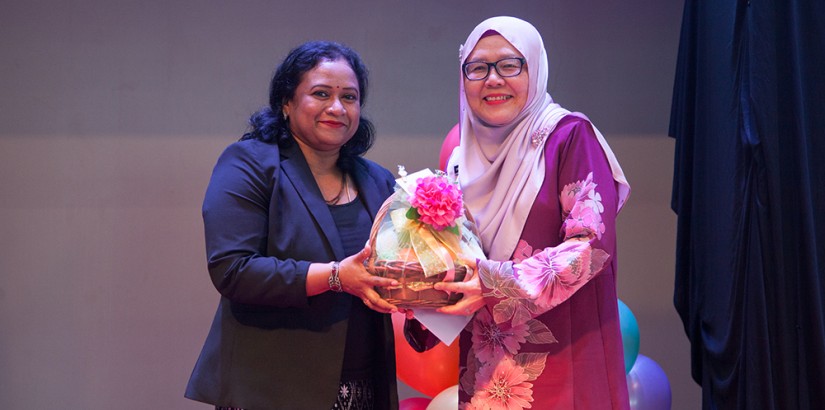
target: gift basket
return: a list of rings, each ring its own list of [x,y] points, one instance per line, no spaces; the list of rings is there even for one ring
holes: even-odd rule
[[[396,279],[400,285],[390,288],[376,288],[377,292],[390,303],[403,308],[436,308],[457,302],[463,295],[434,290],[433,284],[444,281],[463,281],[468,271],[468,262],[484,257],[477,230],[471,216],[463,204],[460,188],[441,171],[433,172],[427,169],[407,175],[402,166],[398,168],[400,177],[396,181],[395,192],[384,202],[375,219],[370,235],[371,255],[367,262],[367,270],[374,275]]]

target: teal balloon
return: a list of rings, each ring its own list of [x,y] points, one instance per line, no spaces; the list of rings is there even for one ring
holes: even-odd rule
[[[626,304],[620,300],[618,300],[619,319],[623,344],[624,356],[624,361],[626,374],[628,374],[633,367],[635,363],[639,353],[640,337],[638,325],[635,317],[632,312]]]

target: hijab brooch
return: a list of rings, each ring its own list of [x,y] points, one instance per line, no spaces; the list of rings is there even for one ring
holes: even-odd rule
[[[531,142],[534,148],[538,148],[543,142],[549,133],[549,128],[542,128],[534,131],[531,135]]]

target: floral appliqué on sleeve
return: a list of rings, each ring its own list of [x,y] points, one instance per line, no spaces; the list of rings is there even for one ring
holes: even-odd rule
[[[526,241],[519,241],[511,262],[479,261],[479,275],[485,287],[483,297],[497,300],[492,309],[492,316],[486,308],[478,311],[472,323],[472,336],[473,344],[460,380],[460,388],[472,397],[471,403],[461,403],[461,409],[520,409],[532,407],[532,384],[544,371],[547,353],[519,353],[525,342],[537,345],[558,342],[546,325],[535,318],[566,300],[601,270],[610,257],[606,252],[592,246],[591,241],[600,239],[605,230],[601,215],[604,209],[591,172],[585,180],[564,185],[559,198],[562,209],[562,235],[565,241],[557,246],[534,250]]]
[[[565,235],[563,239],[580,238],[586,238],[594,235],[600,239],[605,230],[601,215],[604,210],[601,200],[601,195],[595,190],[596,184],[592,181],[593,177],[592,171],[584,181],[578,181],[565,185],[559,198],[562,208],[564,223],[563,227]]]

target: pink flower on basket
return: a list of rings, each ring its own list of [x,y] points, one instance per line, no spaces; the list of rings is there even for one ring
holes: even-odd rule
[[[440,231],[455,224],[455,220],[463,214],[463,204],[460,190],[457,185],[450,182],[442,174],[418,179],[414,193],[410,199],[410,204],[417,211],[420,221],[431,226],[436,230]]]

